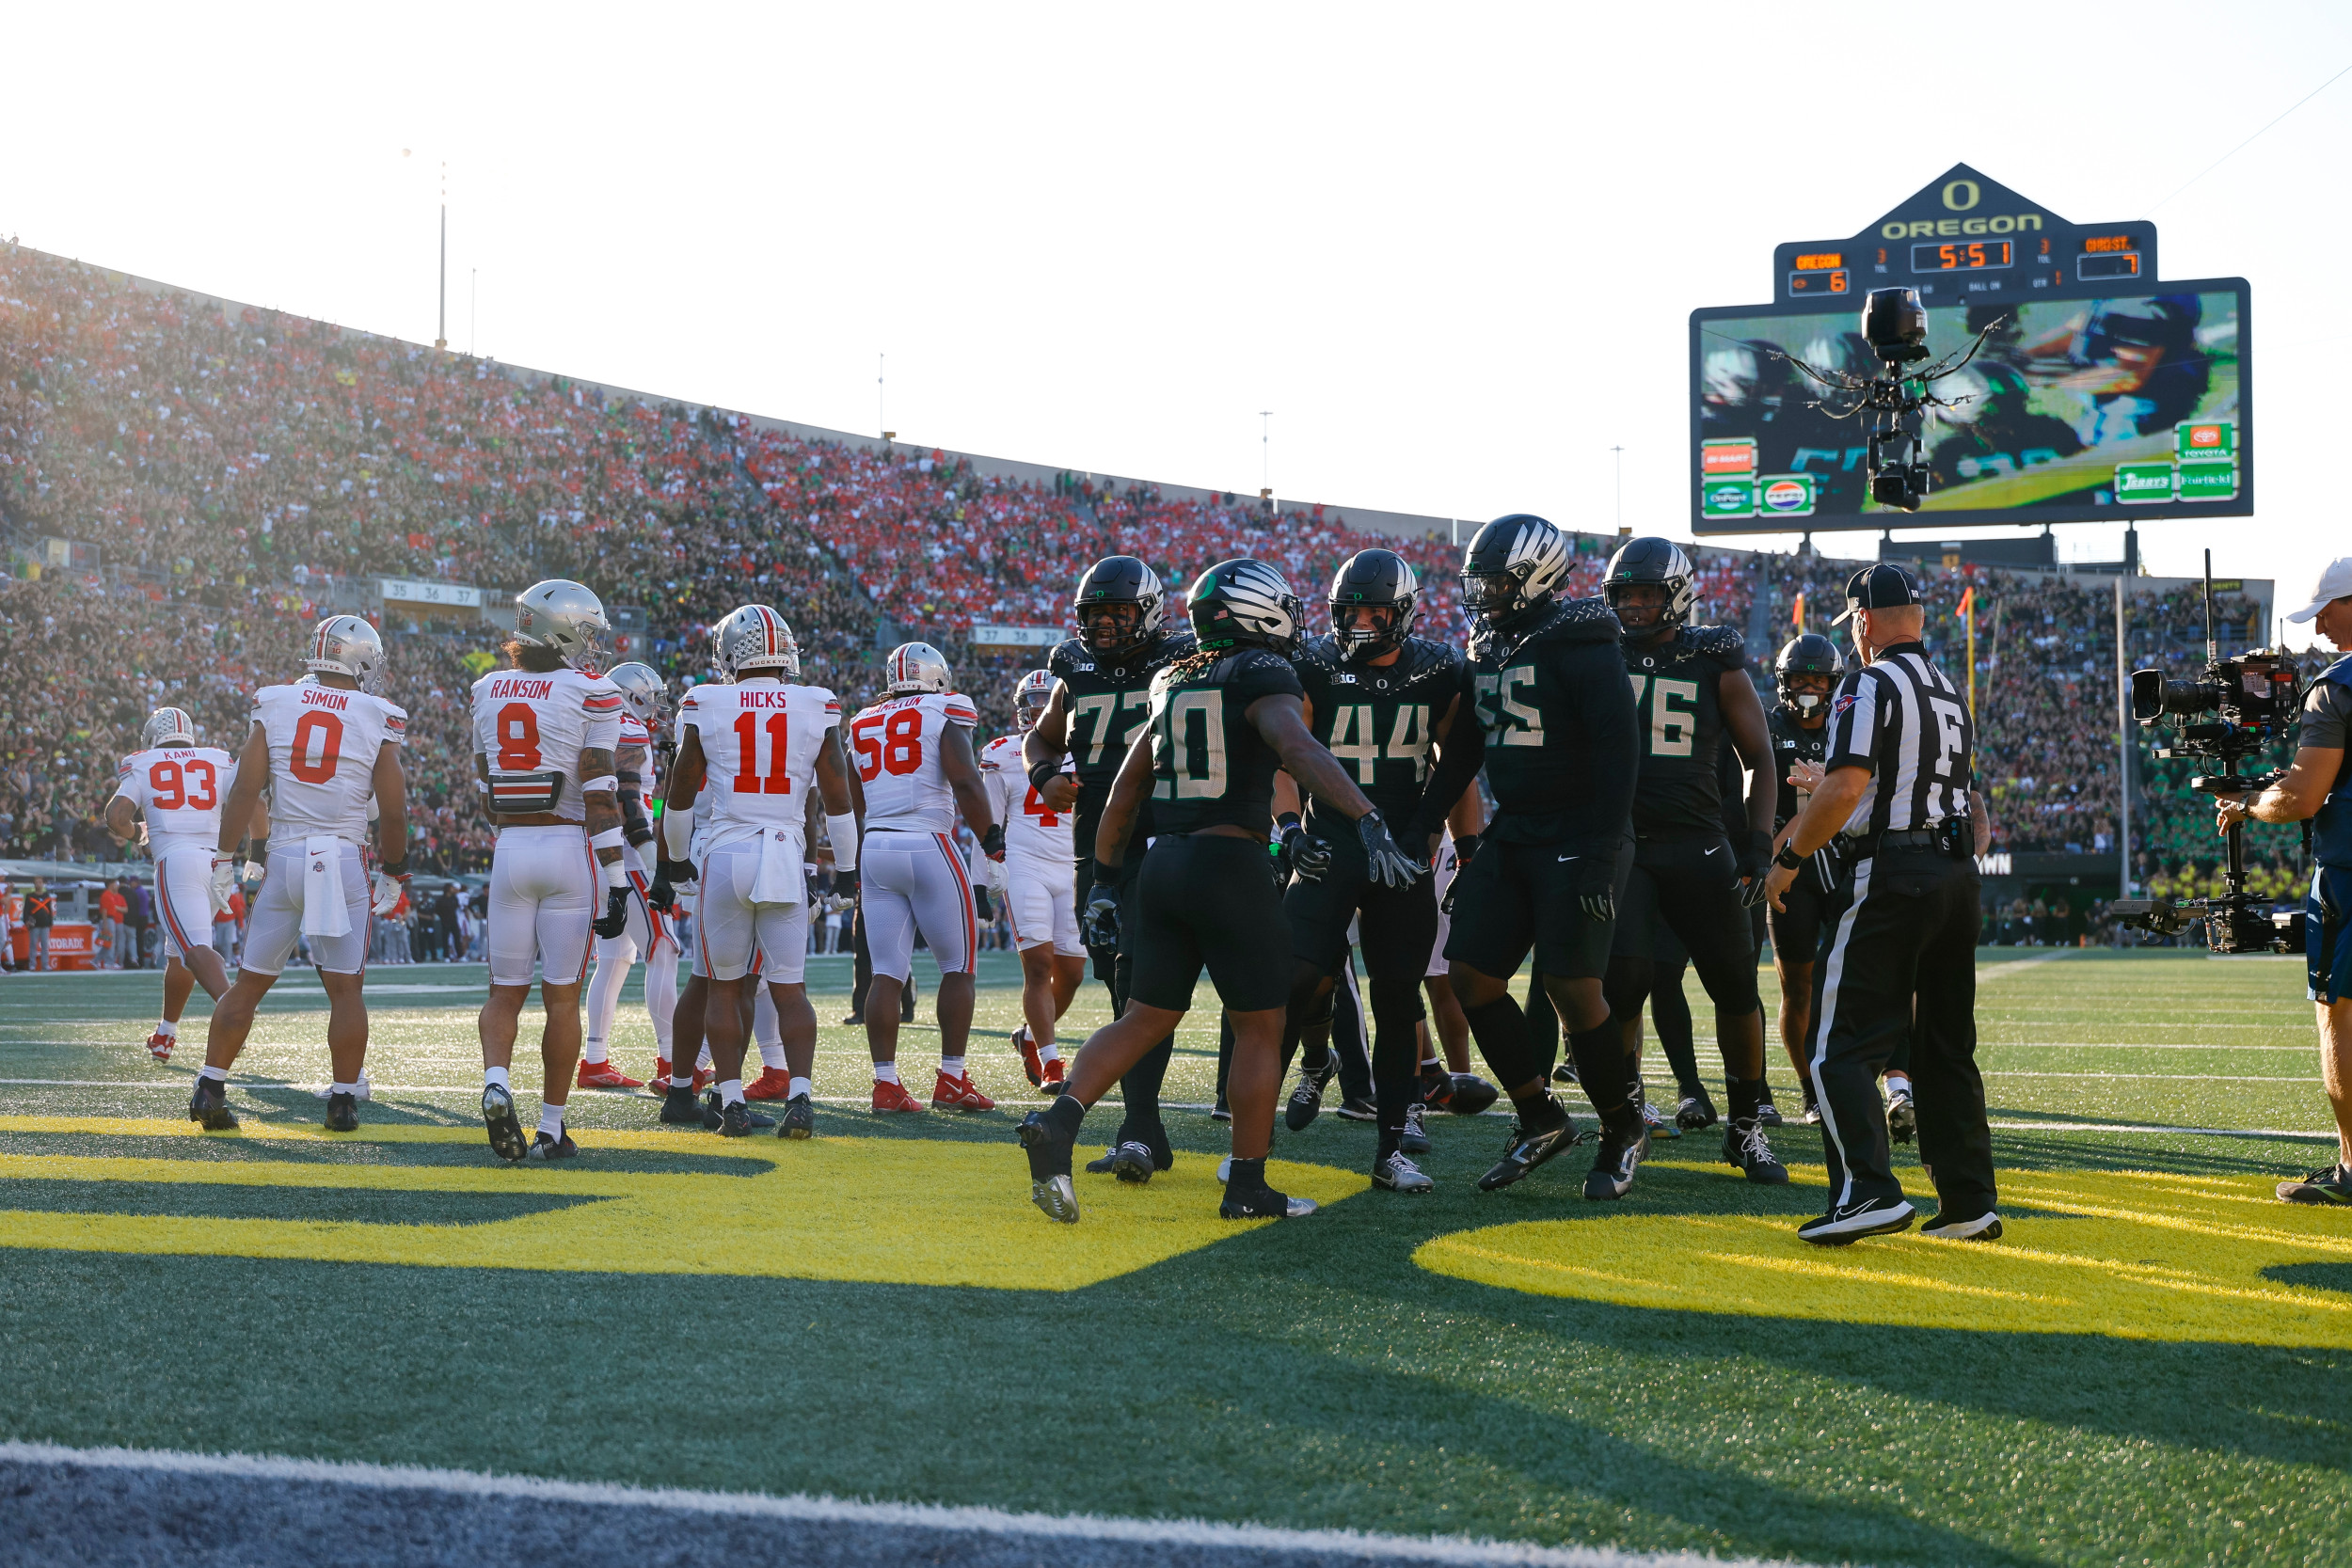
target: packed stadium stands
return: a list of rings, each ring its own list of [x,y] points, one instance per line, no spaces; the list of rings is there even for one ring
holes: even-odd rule
[[[1215,560],[1249,553],[1276,562],[1311,601],[1342,557],[1372,542],[1397,547],[1423,570],[1429,633],[1459,635],[1451,544],[1368,535],[1318,507],[1264,514],[1253,499],[1170,499],[1148,488],[1009,480],[934,451],[805,438],[722,411],[658,404],[287,316],[143,289],[120,276],[9,245],[0,247],[0,515],[13,577],[0,592],[0,853],[66,858],[110,853],[97,816],[146,711],[167,699],[190,708],[215,739],[237,735],[247,690],[295,672],[304,632],[373,573],[514,590],[545,576],[574,576],[646,616],[649,658],[680,678],[699,673],[707,622],[748,598],[776,603],[798,629],[807,677],[861,699],[871,691],[878,644],[920,635],[944,644],[993,725],[1005,722],[1009,683],[1038,654],[972,647],[975,625],[1059,626],[1076,576],[1103,553],[1137,553],[1176,583]],[[1959,595],[1975,587],[1981,763],[2001,848],[2111,853],[2119,825],[2111,578],[1932,569],[1931,641],[1957,653]],[[486,864],[488,837],[473,807],[460,697],[497,639],[493,631],[392,613],[389,693],[412,713],[409,764],[424,869],[461,871]],[[1804,618],[1817,629],[1834,610],[1851,562],[1698,548],[1706,618],[1740,626],[1763,657]],[[2209,812],[2185,791],[2185,766],[2144,758],[2134,824],[2141,876],[2175,892],[2210,881],[2216,848]],[[2130,652],[2185,668],[2202,653],[2196,605],[2177,594],[2134,596]],[[1580,534],[1574,591],[1593,592],[1613,539]],[[51,537],[95,544],[99,565],[48,562],[34,546]],[[2265,840],[2261,887],[2284,890],[2291,856]],[[2224,615],[2236,627],[2254,610],[2233,598]]]

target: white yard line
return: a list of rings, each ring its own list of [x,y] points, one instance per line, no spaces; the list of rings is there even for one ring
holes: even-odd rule
[[[1994,963],[1979,968],[1976,976],[1979,982],[2008,977],[2021,972],[2053,962],[2071,956],[2077,949],[2056,949],[2031,958]]]
[[[2319,1082],[2315,1076],[2302,1077],[2222,1075],[2202,1073],[2172,1074],[2128,1072],[2049,1071],[2025,1069],[1984,1070],[1979,1075],[1989,1078],[2079,1079],[2147,1081],[2172,1081],[2201,1083],[2283,1083],[2314,1085]]]

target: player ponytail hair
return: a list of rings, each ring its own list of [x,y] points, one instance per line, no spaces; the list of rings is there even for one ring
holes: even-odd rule
[[[531,673],[551,673],[566,667],[563,658],[548,648],[510,639],[501,646],[511,667]]]

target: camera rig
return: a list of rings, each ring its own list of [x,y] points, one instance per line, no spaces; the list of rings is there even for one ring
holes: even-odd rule
[[[2173,741],[2153,753],[2162,758],[2183,753],[2219,767],[2218,773],[2199,773],[2189,780],[2191,789],[2214,797],[2239,795],[2266,787],[2280,773],[2242,774],[2239,766],[2272,744],[2294,723],[2299,704],[2300,679],[2296,666],[2281,649],[2256,649],[2222,659],[2215,638],[2211,561],[2205,552],[2206,670],[2196,679],[2176,682],[2155,668],[2133,672],[2131,695],[2134,719],[2151,731],[2169,719],[2177,721]],[[2174,901],[2160,897],[2119,899],[2110,908],[2123,925],[2159,934],[2172,934],[2201,918],[2208,949],[2222,954],[2301,950],[2303,911],[2273,913],[2246,892],[2243,823],[2232,822],[2225,832],[2224,892],[2217,896]]]

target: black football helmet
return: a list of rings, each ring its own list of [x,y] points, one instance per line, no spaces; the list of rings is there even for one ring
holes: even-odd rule
[[[1645,628],[1628,625],[1628,632],[1640,632],[1659,627],[1676,629],[1686,624],[1698,599],[1693,564],[1684,551],[1671,541],[1653,535],[1628,540],[1610,559],[1604,578],[1603,592],[1611,606],[1624,619],[1620,599],[1622,588],[1637,584],[1662,585],[1668,599],[1657,621]]]
[[[1790,689],[1790,677],[1801,674],[1826,675],[1833,684],[1844,673],[1843,660],[1834,641],[1820,633],[1804,633],[1788,642],[1779,650],[1773,664],[1777,706],[1793,715],[1808,717],[1827,700],[1826,694],[1816,692],[1794,693]]]
[[[1327,598],[1333,634],[1345,660],[1353,661],[1379,657],[1398,648],[1417,622],[1420,587],[1416,572],[1399,554],[1384,548],[1369,548],[1351,556],[1338,567]],[[1385,608],[1393,611],[1386,627],[1367,630],[1350,629],[1343,621],[1347,610],[1361,607]]]
[[[1240,645],[1262,646],[1287,657],[1296,652],[1303,636],[1303,606],[1278,571],[1258,560],[1243,558],[1214,564],[1200,575],[1188,594],[1188,612],[1196,637],[1203,650],[1221,651]]]
[[[1074,596],[1073,613],[1079,628],[1079,641],[1097,658],[1118,658],[1142,649],[1160,631],[1166,594],[1161,580],[1149,565],[1136,557],[1121,555],[1100,560],[1082,576]],[[1138,607],[1131,627],[1121,628],[1119,618],[1102,613],[1105,608],[1126,605]]]
[[[1567,581],[1571,560],[1565,538],[1555,526],[1534,515],[1514,514],[1483,524],[1467,547],[1461,576],[1463,609],[1492,628],[1501,628],[1521,615],[1549,604]]]

